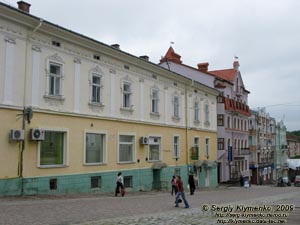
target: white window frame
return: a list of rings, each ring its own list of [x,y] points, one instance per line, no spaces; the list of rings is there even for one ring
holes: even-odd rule
[[[69,165],[69,156],[68,158],[69,152],[69,130],[67,129],[57,129],[47,128],[43,128],[44,132],[63,132],[64,134],[64,144],[63,149],[64,147],[63,156],[63,163],[58,165],[42,165],[40,164],[41,160],[40,161],[41,153],[41,142],[38,142],[37,160],[37,167],[40,168],[58,168],[65,167]]]
[[[103,81],[104,77],[103,74],[98,73],[94,72],[91,72],[90,77],[90,82],[89,80],[90,86],[90,103],[93,104],[103,106],[103,90],[104,84],[103,86],[104,79]],[[99,93],[97,93],[99,100],[100,101],[94,101],[93,96],[94,92],[93,94],[94,87],[97,88],[99,88]],[[93,78],[95,77],[99,77],[100,79],[100,84],[93,83]]]
[[[207,103],[205,103],[204,107],[205,119],[205,123],[208,123],[209,125],[209,118],[210,120],[209,115],[209,104]]]
[[[122,108],[125,109],[131,109],[133,107],[132,102],[132,83],[128,81],[122,81]],[[124,85],[129,85],[130,90],[129,91],[125,91],[124,89]],[[124,100],[126,95],[128,95],[128,102],[127,104],[129,105],[125,105],[125,101]]]
[[[64,66],[65,62],[63,60],[58,54],[55,54],[46,58],[45,67],[46,74],[45,81],[46,81],[45,88],[45,93],[44,97],[47,98],[64,101],[63,91],[64,73]],[[50,79],[54,77],[59,78],[59,93],[55,93],[55,92],[50,94]],[[51,70],[50,69],[51,65],[58,66],[60,67],[60,74],[51,74],[50,72]]]
[[[194,120],[195,122],[199,122],[200,120],[200,105],[199,101],[195,101],[194,104]]]
[[[161,148],[162,144],[162,140],[161,136],[155,135],[149,135],[148,140],[149,140],[148,145],[148,161],[150,162],[154,162],[161,161],[162,159],[162,150],[161,152],[162,146]],[[159,159],[150,159],[150,146],[152,145],[158,145],[159,147]],[[158,144],[152,144],[151,141],[152,138],[158,138],[159,140]]]
[[[63,63],[55,61],[56,60],[50,60],[48,61],[47,72],[47,87],[46,95],[49,96],[61,98],[63,96],[62,92],[63,82],[63,73],[64,75],[63,68]],[[51,66],[56,66],[60,68],[60,73],[58,74],[55,73],[51,73]],[[51,91],[51,80],[54,79],[53,83],[54,83],[53,91]],[[57,85],[57,79],[58,81],[58,93],[56,93]]]
[[[180,108],[180,97],[178,95],[174,95],[173,98],[173,117],[176,118],[180,118],[180,110],[179,112]],[[177,98],[177,102],[176,100]]]
[[[128,133],[119,133],[118,136],[118,157],[117,155],[118,159],[117,160],[119,164],[121,164],[134,163],[136,158],[136,134]],[[128,161],[120,161],[120,144],[124,144],[129,144],[129,142],[123,142],[121,143],[120,140],[120,136],[131,136],[133,137],[132,144],[132,160]]]
[[[180,136],[178,135],[174,135],[173,138],[173,158],[178,159],[180,158]],[[174,141],[177,140],[177,142]]]
[[[159,92],[158,90],[153,88],[152,90],[151,88],[151,113],[155,114],[159,114]],[[154,96],[154,93],[157,93],[157,96]]]
[[[83,151],[84,163],[82,164],[87,165],[99,165],[106,164],[107,160],[107,133],[105,132],[99,131],[85,130],[84,133],[84,147]],[[91,163],[86,162],[87,158],[86,160],[86,138],[87,134],[95,134],[104,135],[103,140],[104,144],[103,142],[103,162]]]

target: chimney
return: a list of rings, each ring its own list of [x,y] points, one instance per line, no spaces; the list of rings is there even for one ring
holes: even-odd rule
[[[149,61],[149,56],[145,55],[141,56],[139,56],[139,58],[145,60],[145,61]]]
[[[32,6],[28,3],[24,1],[19,1],[18,3],[17,1],[18,7],[18,9],[24,12],[29,13],[30,13],[30,6]]]
[[[198,70],[202,71],[203,72],[207,72],[208,70],[209,63],[207,62],[203,63],[201,63],[197,64],[198,68]]]
[[[112,44],[111,47],[115,48],[120,50],[120,45],[118,44]]]

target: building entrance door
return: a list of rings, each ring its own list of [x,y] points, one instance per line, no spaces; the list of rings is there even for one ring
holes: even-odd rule
[[[161,188],[161,170],[159,169],[154,169],[153,172],[153,189],[158,190],[162,189]]]

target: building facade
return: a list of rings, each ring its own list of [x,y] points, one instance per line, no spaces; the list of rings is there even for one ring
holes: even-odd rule
[[[287,161],[288,157],[288,149],[286,135],[286,126],[285,126],[283,121],[282,120],[279,122],[277,122],[275,129],[276,127],[276,178],[277,182],[281,177],[288,177],[288,171],[289,169]]]
[[[276,122],[274,118],[270,117],[265,108],[260,109],[251,111],[252,114],[249,120],[249,139],[250,157],[250,161],[249,165],[251,172],[251,183],[256,184],[268,184],[272,183],[275,179],[276,172],[275,159],[276,152],[275,149],[275,130]]]
[[[147,57],[137,57],[122,51],[118,45],[107,45],[48,22],[29,13],[29,4],[20,1],[19,10],[0,2],[0,91],[0,118],[1,122],[0,141],[0,195],[110,192],[114,191],[116,175],[121,170],[123,174],[125,185],[128,191],[136,191],[169,188],[172,175],[180,174],[186,182],[189,171],[196,171],[200,186],[213,187],[217,186],[217,124],[216,115],[218,91],[193,80],[160,67],[148,61]],[[199,103],[199,110],[195,121],[194,101]]]
[[[291,134],[287,134],[286,136],[287,140],[288,150],[288,157],[291,158],[300,158],[300,138],[296,136]]]
[[[220,93],[217,99],[217,126],[218,148],[218,182],[226,182],[231,180],[238,181],[239,177],[242,176],[246,178],[250,178],[249,167],[249,154],[250,154],[248,146],[248,119],[251,114],[248,105],[248,95],[250,92],[245,88],[239,68],[239,62],[234,60],[233,67],[234,68],[222,70],[208,71],[208,63],[199,63],[196,68],[183,64],[180,55],[176,53],[172,47],[170,47],[164,57],[161,59],[160,66],[202,83],[219,91]]]

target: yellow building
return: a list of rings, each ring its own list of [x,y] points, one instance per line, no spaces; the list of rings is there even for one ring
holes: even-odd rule
[[[179,174],[186,180],[189,172],[196,173],[200,186],[213,187],[217,185],[216,153],[216,99],[218,91],[160,67],[148,61],[147,57],[137,57],[122,51],[118,45],[107,45],[61,27],[52,24],[30,14],[27,3],[20,1],[18,9],[0,3],[0,84],[0,195],[77,193],[82,192],[113,192],[117,172],[122,171],[126,188],[133,191],[169,188],[172,175]]]

